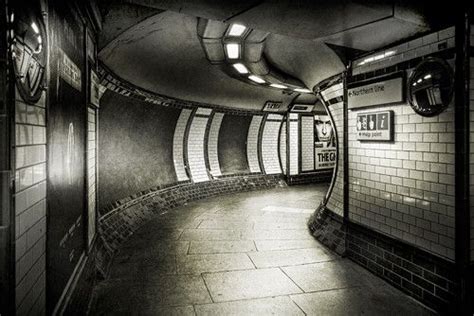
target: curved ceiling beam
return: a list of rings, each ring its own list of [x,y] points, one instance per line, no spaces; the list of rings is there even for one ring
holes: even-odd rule
[[[198,18],[197,32],[202,46],[207,58],[211,64],[217,65],[221,65],[225,72],[232,77],[251,84],[258,84],[269,88],[283,90],[290,94],[292,91],[312,93],[302,81],[282,71],[272,64],[266,59],[264,51],[266,39],[270,33],[263,31],[251,29],[239,24],[226,24],[219,21]]]

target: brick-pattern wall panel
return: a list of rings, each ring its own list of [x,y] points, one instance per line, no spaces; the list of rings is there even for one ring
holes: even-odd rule
[[[281,167],[280,165],[278,148],[280,127],[282,123],[283,116],[276,114],[269,114],[265,122],[263,131],[262,136],[262,142],[261,147],[263,166],[264,164],[264,170],[266,174],[277,174],[282,173]]]
[[[287,125],[285,121],[284,121],[281,128],[280,133],[280,140],[279,149],[280,159],[282,167],[282,171],[286,176],[287,170]]]
[[[189,180],[186,170],[184,160],[184,140],[187,123],[192,111],[188,109],[183,109],[180,115],[175,129],[173,141],[173,160],[175,168],[178,181],[182,181]]]
[[[255,175],[228,177],[218,179],[218,180],[199,183],[186,183],[166,188],[159,189],[134,198],[119,204],[116,208],[110,210],[99,218],[99,230],[107,249],[114,251],[118,250],[123,243],[138,229],[150,220],[154,215],[159,215],[162,211],[177,207],[192,201],[219,195],[237,192],[243,192],[276,187],[286,186],[280,175],[263,175]]]
[[[208,144],[208,155],[210,170],[211,175],[215,177],[222,175],[220,166],[219,162],[218,151],[218,144],[219,132],[224,114],[222,113],[215,113],[212,120],[209,133]]]
[[[88,198],[88,240],[89,246],[92,241],[95,234],[96,228],[96,211],[97,207],[96,203],[97,199],[97,186],[96,182],[97,172],[97,110],[88,107],[88,126],[87,149],[87,178],[88,192],[87,190]]]
[[[311,171],[315,169],[314,162],[314,156],[315,152],[314,145],[314,116],[301,115],[301,171]]]
[[[383,110],[394,110],[394,136],[395,142],[365,142],[357,141],[356,124],[356,116],[361,110],[349,111],[349,181],[350,219],[393,237],[400,239],[443,257],[454,259],[454,119],[453,104],[444,112],[437,116],[429,118],[423,117],[415,113],[407,103],[402,105],[383,107]]]
[[[327,107],[333,119],[333,123],[337,137],[337,146],[338,152],[336,172],[335,176],[333,180],[334,182],[332,190],[326,205],[328,209],[341,216],[343,215],[344,203],[343,193],[344,177],[344,165],[343,161],[344,149],[345,151],[343,142],[344,138],[344,119],[343,102],[337,102]],[[334,100],[332,99],[338,98],[342,99],[343,93],[343,87],[342,83],[339,83],[321,92],[325,101]]]
[[[45,252],[46,236],[46,120],[45,95],[35,106],[24,103],[17,91],[15,103],[16,109],[15,127],[16,131],[15,144],[16,159],[15,164],[15,245],[16,251],[15,255],[16,267],[16,306],[18,315],[25,315],[29,313],[43,314],[45,309],[46,277],[46,257]]]
[[[296,113],[290,113],[289,116],[289,163],[289,175],[297,175],[299,172],[299,115]]]
[[[262,121],[263,116],[255,115],[253,117],[249,128],[247,140],[247,156],[250,172],[257,173],[261,172],[260,167],[259,160],[258,145],[259,132]]]
[[[205,134],[210,112],[206,116],[204,110],[203,112],[200,107],[196,112],[195,116],[193,117],[189,132],[187,143],[187,154],[191,177],[194,182],[198,182],[209,181],[209,176],[207,171],[205,157],[204,148]]]

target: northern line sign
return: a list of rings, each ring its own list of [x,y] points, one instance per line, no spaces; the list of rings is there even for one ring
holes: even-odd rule
[[[349,85],[347,94],[348,102],[348,109],[354,109],[372,106],[405,102],[404,86],[405,78],[400,72],[396,74],[380,78],[375,78],[368,81],[359,82]]]

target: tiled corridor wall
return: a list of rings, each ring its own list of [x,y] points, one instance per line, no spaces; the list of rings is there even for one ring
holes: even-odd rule
[[[186,172],[186,168],[184,164],[184,151],[185,133],[187,125],[188,120],[193,110],[187,109],[182,109],[174,132],[173,145],[173,160],[178,181],[184,181],[189,179]]]
[[[302,172],[306,171],[310,171],[314,170],[315,166],[314,154],[314,132],[315,134],[314,127],[314,115],[309,116],[307,115],[302,115],[300,125],[301,123],[301,170]]]
[[[414,112],[408,103],[397,105],[371,108],[367,110],[353,110],[348,112],[349,136],[349,189],[350,211],[349,215],[351,220],[446,258],[454,259],[454,104],[453,100],[448,109],[439,115],[432,117],[423,117]],[[356,73],[384,68],[398,62],[405,62],[415,58],[451,48],[454,44],[454,27],[399,45],[390,50],[396,51],[394,58],[387,58],[383,61],[356,68]],[[394,110],[394,142],[361,142],[356,139],[356,113],[380,110]],[[412,69],[408,68],[406,71],[408,78]],[[453,67],[454,61],[450,58],[449,62]]]
[[[337,159],[336,174],[335,174],[333,187],[331,191],[326,205],[328,209],[341,216],[343,215],[344,203],[343,195],[344,173],[343,154],[344,156],[344,115],[342,98],[343,98],[343,83],[338,83],[322,91],[321,94],[328,105],[328,110],[333,119],[334,124],[337,137],[337,152],[338,156]]]
[[[16,112],[15,119],[15,154],[16,158],[15,169],[15,220],[16,226],[15,230],[16,266],[16,306],[18,315],[35,314],[42,314],[45,310],[46,282],[46,196],[46,121],[45,92],[39,102],[34,105],[27,105],[17,91],[15,103]]]
[[[196,112],[191,124],[187,141],[187,154],[192,180],[195,182],[201,182],[210,180],[207,170],[204,146],[206,129],[210,115],[213,110],[206,108],[199,108]]]
[[[224,115],[223,113],[215,113],[212,118],[211,126],[210,128],[208,142],[208,154],[210,170],[211,175],[215,177],[222,175],[220,166],[219,162],[218,151],[218,144],[219,132],[222,122]]]
[[[88,208],[88,246],[90,246],[93,240],[95,234],[96,228],[97,198],[97,160],[97,132],[98,110],[95,108],[88,107],[88,125],[87,148],[87,164]]]
[[[286,122],[283,122],[280,132],[280,139],[279,150],[283,174],[287,175],[287,126]]]
[[[298,113],[289,113],[289,129],[288,134],[289,140],[288,138],[289,144],[289,156],[288,154],[289,162],[289,175],[297,175],[299,172],[299,122],[298,117],[299,117]]]
[[[247,156],[250,172],[256,173],[261,172],[258,149],[259,145],[259,133],[263,117],[264,116],[258,115],[253,116],[249,129],[247,140]]]
[[[264,125],[262,136],[262,146],[261,144],[262,159],[264,170],[266,174],[277,174],[282,173],[279,157],[278,143],[280,128],[282,123],[283,115],[275,114],[268,115]]]

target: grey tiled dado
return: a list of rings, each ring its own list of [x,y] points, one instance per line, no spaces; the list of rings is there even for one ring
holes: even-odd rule
[[[407,315],[427,312],[422,307],[362,268],[329,252],[310,235],[307,228],[308,205],[318,205],[324,195],[327,185],[309,185],[222,196],[193,203],[161,214],[137,231],[122,247],[114,258],[109,279],[100,283],[96,288],[92,314],[187,315],[350,315],[364,314],[375,315],[396,311]]]

